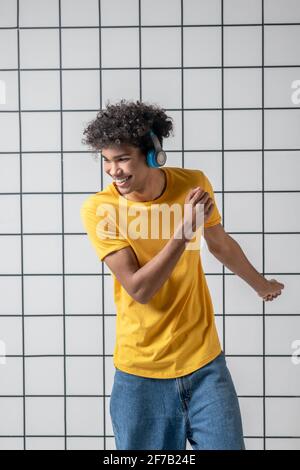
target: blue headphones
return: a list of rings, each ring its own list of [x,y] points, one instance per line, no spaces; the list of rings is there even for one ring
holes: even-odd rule
[[[150,129],[149,133],[152,139],[154,145],[154,149],[152,149],[147,152],[146,161],[148,166],[151,167],[156,168],[164,165],[167,159],[167,154],[163,151],[158,138],[155,133],[151,130]]]

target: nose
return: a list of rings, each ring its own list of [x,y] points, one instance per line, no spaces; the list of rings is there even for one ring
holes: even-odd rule
[[[112,165],[110,169],[109,174],[113,177],[122,176],[122,172],[118,167],[118,163],[114,164],[113,162]]]

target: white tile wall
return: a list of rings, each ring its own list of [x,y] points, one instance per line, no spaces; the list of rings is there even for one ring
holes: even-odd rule
[[[169,166],[201,169],[212,183],[224,227],[234,237],[257,270],[285,283],[283,296],[264,304],[250,286],[225,267],[203,245],[201,259],[212,299],[220,341],[227,355],[227,362],[239,396],[247,449],[300,449],[299,408],[299,366],[291,362],[292,342],[300,339],[299,174],[300,170],[299,103],[292,98],[298,96],[300,24],[275,25],[271,23],[300,23],[299,0],[134,0],[101,0],[101,13],[98,0],[0,0],[0,80],[1,84],[0,121],[0,340],[6,344],[6,365],[0,364],[0,449],[65,449],[65,429],[67,449],[116,449],[108,406],[114,372],[113,357],[116,330],[112,275],[106,265],[100,263],[82,230],[79,208],[84,198],[111,183],[81,141],[83,128],[107,102],[124,98],[159,103],[174,120],[175,133],[165,143]],[[264,7],[264,44],[262,30],[262,2]]]

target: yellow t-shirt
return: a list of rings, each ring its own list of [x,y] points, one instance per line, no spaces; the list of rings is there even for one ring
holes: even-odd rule
[[[174,378],[189,374],[213,360],[222,351],[216,328],[213,305],[203,270],[200,253],[200,242],[192,249],[185,249],[174,268],[170,276],[146,305],[133,300],[112,272],[114,283],[114,299],[116,307],[116,340],[113,357],[114,366],[122,371],[140,376],[152,378]],[[172,167],[161,167],[167,178],[167,184],[161,196],[153,201],[139,202],[130,200],[120,195],[113,181],[102,191],[91,195],[85,200],[80,209],[81,218],[89,239],[96,251],[98,258],[102,261],[107,254],[125,247],[131,246],[141,267],[162,250],[170,237],[161,231],[162,224],[155,236],[149,237],[132,235],[128,226],[142,214],[143,221],[148,220],[151,229],[150,212],[165,204],[169,206],[175,204],[181,208],[183,217],[185,196],[194,187],[199,186],[209,193],[215,203],[214,208],[209,218],[204,224],[204,229],[222,222],[216,203],[211,183],[202,171]],[[171,216],[170,231],[171,237],[177,224]],[[123,219],[119,214],[127,214],[127,230],[124,231]],[[137,222],[134,226],[135,232],[142,227]],[[195,236],[188,245],[194,242]]]

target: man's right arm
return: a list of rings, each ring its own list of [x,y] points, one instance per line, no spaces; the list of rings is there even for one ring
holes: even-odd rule
[[[104,258],[106,264],[126,290],[134,299],[140,303],[145,304],[152,298],[170,276],[174,268],[184,251],[187,241],[183,238],[175,238],[173,235],[161,251],[148,262],[144,266],[140,267],[134,252],[130,246],[111,253]]]

